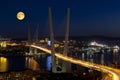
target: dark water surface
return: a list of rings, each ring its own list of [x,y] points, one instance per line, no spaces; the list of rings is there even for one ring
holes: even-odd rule
[[[39,70],[39,64],[35,61],[33,57],[10,57],[6,58],[4,57],[0,57],[0,72],[14,71],[24,70],[28,69],[35,70]]]
[[[23,56],[17,57],[11,57],[13,56],[9,57],[5,58],[6,57],[0,57],[0,72],[15,71],[30,69],[34,71],[37,70],[43,69],[47,71],[51,71],[51,64],[52,64],[51,60],[51,56],[49,55],[46,56],[45,54],[41,56],[31,57],[21,57]],[[120,55],[119,53],[115,54],[111,53],[105,53],[103,54],[94,54],[93,57],[87,57],[87,55],[86,54],[82,55],[81,54],[81,59],[88,61],[89,61],[100,64],[105,65],[116,68],[120,69]],[[73,70],[76,69],[76,65],[74,64],[72,64],[72,68]]]

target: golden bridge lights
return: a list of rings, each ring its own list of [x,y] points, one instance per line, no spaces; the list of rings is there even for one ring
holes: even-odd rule
[[[76,59],[71,57],[66,56],[60,53],[55,53],[55,56],[58,57],[58,58],[72,63],[86,67],[91,68],[91,67],[95,70],[102,71],[103,73],[107,73],[113,76],[112,77],[111,79],[114,80],[120,80],[120,75],[119,77],[120,73],[120,70],[118,69],[117,69],[110,67],[105,66],[98,64],[93,63],[81,60]],[[32,47],[45,51],[47,53],[51,54],[51,50],[50,50],[46,48],[44,48],[40,46],[31,45],[31,47]],[[105,75],[108,77],[110,76]],[[110,79],[109,78],[109,80],[110,80]]]

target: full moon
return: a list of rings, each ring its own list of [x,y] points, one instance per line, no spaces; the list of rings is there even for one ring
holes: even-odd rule
[[[17,15],[17,19],[19,20],[23,20],[25,18],[25,14],[22,12],[18,12]]]

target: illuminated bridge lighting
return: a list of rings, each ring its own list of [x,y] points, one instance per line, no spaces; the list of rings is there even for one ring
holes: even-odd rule
[[[104,72],[109,74],[112,75],[112,80],[120,80],[120,75],[119,77],[120,73],[120,70],[109,67],[98,64],[97,64],[90,62],[85,61],[76,59],[75,58],[69,57],[59,53],[55,53],[55,56],[61,59],[75,64],[80,65],[81,65],[88,68],[92,68],[96,70],[101,71],[104,73]],[[51,54],[51,50],[38,46],[32,45],[30,46],[44,51],[50,54]]]

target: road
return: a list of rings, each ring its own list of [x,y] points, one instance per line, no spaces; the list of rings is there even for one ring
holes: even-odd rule
[[[83,66],[88,68],[92,68],[92,69],[100,71],[104,73],[108,73],[112,78],[112,80],[120,80],[120,70],[119,69],[111,68],[113,67],[108,67],[103,65],[97,64],[94,63],[81,60],[66,56],[60,53],[55,53],[55,56],[61,59],[75,64]],[[48,49],[43,47],[32,45],[30,46],[44,51],[50,54],[51,54],[51,50]]]

